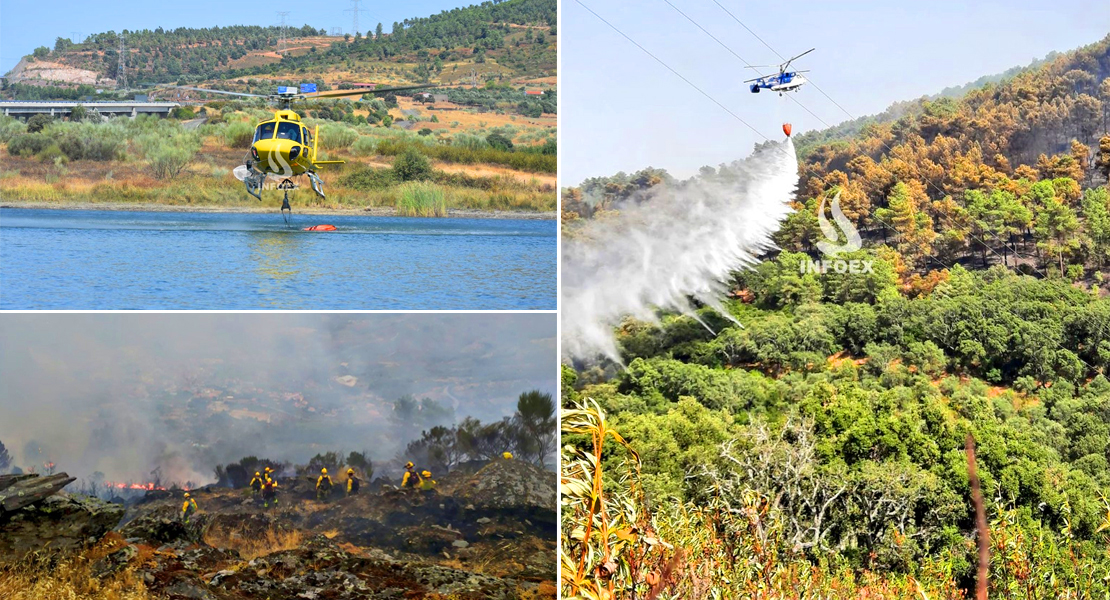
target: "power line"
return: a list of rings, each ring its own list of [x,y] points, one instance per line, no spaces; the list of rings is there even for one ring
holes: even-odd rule
[[[735,21],[775,54],[782,60],[786,59],[730,11],[717,0],[711,0]],[[807,78],[809,83],[831,102],[852,119],[857,118],[833,99],[818,86],[811,77]]]
[[[579,0],[574,0],[581,6],[616,32],[657,62],[682,80],[733,117],[738,121],[743,124],[765,140],[769,139],[724,105],[660,59],[608,21],[599,15]]]
[[[754,132],[765,141],[770,141],[770,139],[745,121],[714,98],[668,65],[622,31],[587,6],[580,0],[574,0],[578,4],[646,54],[654,60],[666,68],[689,85],[694,89],[706,97]],[[669,5],[693,23],[700,29],[705,32],[743,62],[747,63],[719,40],[675,7],[667,0],[663,0]],[[897,234],[898,230],[888,223],[872,213],[871,217],[888,229]],[[925,251],[923,257],[936,263],[947,269],[953,265],[946,265],[941,261]],[[993,253],[1001,257],[996,250],[995,250],[973,234],[969,232],[969,236],[976,240]],[[798,162],[803,170],[807,171],[812,175],[818,175],[818,173],[803,162]],[[1073,353],[1077,359],[1093,371],[1097,371],[1097,369],[1081,357]],[[754,35],[762,42],[763,40],[745,25],[737,19],[733,17],[738,22],[746,29]],[[1104,320],[1098,334],[1098,338],[1102,337],[1107,320]],[[922,179],[934,187],[939,192],[943,194],[942,190],[926,178],[922,177]],[[928,250],[926,244],[920,244],[919,248],[923,250]],[[1043,271],[1037,270],[1037,272],[1047,279],[1049,278]],[[942,341],[941,342],[951,350],[955,351],[957,350]],[[907,162],[907,164],[916,171],[916,167]],[[828,99],[838,106],[840,105],[830,98]],[[783,57],[776,52],[772,49],[772,51],[781,58]],[[891,148],[884,143],[883,144],[889,151]],[[1059,348],[1063,349],[1062,344],[1056,344]],[[823,120],[815,116],[819,120],[827,125]],[[784,146],[782,146],[783,151],[787,152]],[[918,177],[921,177],[920,172],[917,172]],[[999,241],[996,236],[992,236],[997,241]],[[770,46],[763,42],[769,49]],[[805,107],[795,100],[800,106]],[[812,112],[806,109],[812,116]],[[1061,298],[1067,299],[1061,295]],[[842,106],[840,110],[844,110]]]
[[[117,89],[127,89],[126,70],[126,54],[125,37],[123,33],[120,33],[118,37],[119,44],[118,49],[117,74]]]
[[[352,35],[355,35],[359,33],[359,12],[368,12],[367,10],[360,8],[359,3],[360,5],[361,0],[350,0],[352,8],[343,11],[352,13]]]
[[[290,11],[276,11],[280,21],[280,26],[278,53],[280,54],[287,50],[286,23],[286,18],[290,13]]]

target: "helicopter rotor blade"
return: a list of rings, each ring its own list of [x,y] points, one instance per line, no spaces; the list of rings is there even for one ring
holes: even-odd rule
[[[441,86],[434,84],[421,84],[423,85],[401,86],[382,88],[354,90],[333,90],[302,94],[302,97],[307,99],[351,96],[360,96],[366,94],[384,94],[395,91],[436,88]]]
[[[815,50],[815,47],[808,50],[787,60],[780,68],[780,72],[785,72],[785,71],[793,61]]]
[[[246,97],[258,97],[262,98],[269,97],[266,95],[254,94],[210,89],[184,86],[168,86],[172,88],[211,93],[230,95]]]

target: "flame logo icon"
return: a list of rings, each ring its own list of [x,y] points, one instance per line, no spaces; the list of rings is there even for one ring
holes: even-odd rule
[[[842,211],[840,205],[840,193],[839,189],[833,198],[831,211],[837,227],[844,233],[846,240],[842,245],[839,241],[840,237],[836,228],[827,219],[825,215],[826,198],[822,197],[818,213],[818,222],[825,239],[817,242],[817,248],[824,254],[830,257],[835,257],[842,253],[857,251],[862,247],[862,241],[858,231]]]

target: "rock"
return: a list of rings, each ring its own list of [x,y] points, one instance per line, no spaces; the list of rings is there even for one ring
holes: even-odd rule
[[[93,563],[92,570],[93,577],[100,579],[119,572],[123,570],[135,555],[139,553],[139,550],[133,546],[126,546]]]
[[[476,473],[456,489],[454,495],[461,500],[465,500],[480,509],[496,509],[537,510],[541,512],[553,512],[556,507],[556,474],[524,461],[514,459],[493,461]]]
[[[200,587],[187,582],[181,581],[165,589],[165,593],[171,597],[185,598],[193,600],[216,600],[214,596]]]
[[[452,542],[452,546],[456,548],[467,548],[470,544],[464,540],[460,540],[456,540]]]
[[[481,524],[487,524],[491,522],[491,519],[487,517],[484,517],[477,519],[476,523]]]
[[[64,487],[76,479],[65,473],[60,473],[52,476],[42,477],[34,474],[28,475],[14,475],[0,476],[4,479],[0,484],[0,513],[12,512],[42,501],[58,492]]]
[[[18,560],[31,551],[47,549],[62,552],[78,549],[85,546],[89,541],[95,542],[119,523],[124,513],[124,507],[93,498],[74,495],[70,496],[51,496],[42,501],[15,511],[4,511],[0,518],[0,563]]]
[[[138,539],[152,544],[168,544],[180,540],[187,540],[191,541],[197,539],[196,531],[176,518],[169,517],[155,513],[151,513],[138,517],[120,528],[120,534],[129,539]]]

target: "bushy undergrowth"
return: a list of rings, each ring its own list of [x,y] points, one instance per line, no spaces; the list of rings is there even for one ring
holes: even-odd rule
[[[397,208],[399,214],[403,216],[434,217],[447,217],[447,205],[446,196],[443,188],[433,183],[423,182],[410,182],[400,187],[400,197]]]
[[[414,144],[398,140],[382,140],[378,142],[377,152],[382,155],[393,156],[414,148],[430,157],[449,162],[464,164],[484,163],[505,165],[518,170],[534,172],[556,173],[557,155],[528,152],[497,150],[489,147],[481,148],[472,148],[460,146],[435,144]]]

